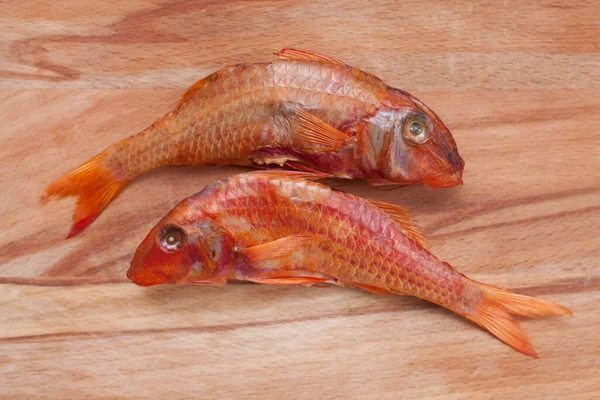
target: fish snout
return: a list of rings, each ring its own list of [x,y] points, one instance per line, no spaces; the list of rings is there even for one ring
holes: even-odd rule
[[[433,189],[440,188],[447,188],[462,185],[463,181],[462,176],[465,164],[463,159],[460,156],[457,151],[450,150],[449,152],[437,153],[435,158],[437,170],[434,168],[431,169],[423,181],[426,186]]]
[[[163,283],[163,279],[159,276],[155,276],[152,274],[145,273],[142,271],[130,269],[127,272],[127,277],[134,283],[139,286],[151,286]]]
[[[439,184],[440,189],[441,188],[446,188],[451,187],[458,186],[463,184],[462,173],[462,167],[461,169],[450,175]]]
[[[449,150],[443,158],[438,161],[443,165],[446,172],[442,174],[439,177],[437,181],[437,187],[444,188],[462,185],[463,181],[462,178],[465,162],[460,156],[455,148]]]
[[[462,174],[462,170],[464,169],[464,165],[465,165],[464,161],[457,152],[451,151],[447,153],[447,160],[449,165],[455,172],[455,174],[458,173]]]
[[[462,176],[464,168],[465,163],[464,161],[457,152],[449,152],[448,157],[448,164],[449,162],[451,172],[442,184],[442,187],[449,187],[461,185],[463,184]]]
[[[432,173],[426,176],[423,182],[426,187],[433,189],[443,188],[447,188],[462,185],[463,181],[462,176],[464,163],[461,158],[459,164],[457,162],[458,168],[453,168],[445,172],[439,173]]]
[[[145,268],[138,262],[134,259],[130,264],[126,274],[128,279],[132,281],[135,284],[141,286],[150,286],[162,283],[159,277],[154,274],[150,271]]]

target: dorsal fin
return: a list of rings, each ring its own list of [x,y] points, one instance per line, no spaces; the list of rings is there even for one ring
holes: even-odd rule
[[[208,84],[212,79],[214,73],[196,82],[191,86],[187,90],[177,104],[177,108],[181,107],[185,103],[197,92],[203,90]]]
[[[413,222],[407,209],[397,205],[376,200],[370,200],[369,198],[368,202],[372,205],[387,213],[391,218],[405,230],[409,237],[425,248],[427,248],[426,242],[422,235],[418,226]]]
[[[331,57],[316,53],[311,51],[289,48],[284,48],[277,53],[273,53],[277,56],[282,59],[300,61],[316,61],[326,63],[330,63],[342,66],[349,66],[341,61]]]

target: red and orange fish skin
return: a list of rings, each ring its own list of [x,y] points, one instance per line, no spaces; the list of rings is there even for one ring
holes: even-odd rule
[[[172,225],[183,226],[195,237],[206,238],[206,226],[224,227],[220,232],[234,244],[228,247],[246,248],[299,233],[316,236],[314,246],[299,250],[295,255],[267,262],[268,267],[258,268],[247,261],[243,255],[238,255],[229,269],[220,268],[226,279],[251,279],[255,277],[276,276],[287,270],[315,273],[342,284],[358,283],[414,295],[443,305],[455,307],[463,289],[464,277],[409,238],[388,215],[358,197],[333,190],[314,182],[281,178],[268,178],[259,174],[243,174],[213,185],[196,196],[185,200],[148,235],[132,263],[131,274],[139,277],[138,283],[184,283],[188,280],[200,280],[213,278],[214,267],[208,276],[188,275],[182,279],[157,281],[143,277],[143,272],[152,270],[155,266],[177,265],[186,273],[189,263],[182,262],[182,258],[190,258],[185,251],[172,253],[172,262],[156,261],[156,254],[161,254],[160,245],[156,239],[164,228]],[[187,273],[172,274],[180,278]]]
[[[397,183],[423,183],[433,188],[452,186],[462,183],[461,176],[464,165],[451,134],[437,115],[410,94],[391,88],[372,75],[348,66],[311,61],[275,60],[270,63],[244,64],[226,67],[201,81],[187,93],[176,108],[143,132],[116,145],[112,150],[115,163],[129,180],[149,170],[163,166],[214,163],[225,163],[243,165],[261,165],[282,160],[297,161],[314,169],[340,177],[384,179]],[[314,116],[354,138],[354,144],[338,151],[323,152],[304,142],[297,134],[287,108],[290,104],[297,105]],[[398,136],[393,130],[393,122],[412,112],[424,113],[433,121],[433,129],[429,142],[419,146],[408,143],[401,137],[395,138],[403,143],[394,149],[399,154],[389,154],[384,137],[379,142],[375,136]]]
[[[339,178],[363,178],[375,185],[406,184],[423,184],[431,188],[449,187],[462,184],[463,163],[451,133],[436,114],[412,95],[389,86],[373,75],[322,56],[305,59],[285,56],[295,50],[285,49],[272,62],[227,66],[193,85],[173,109],[142,132],[111,146],[91,160],[49,186],[41,198],[79,196],[71,235],[77,234],[93,221],[119,192],[135,177],[156,168],[175,165],[228,164],[260,167],[280,165],[286,168],[323,172]],[[302,128],[296,117],[300,113],[306,113],[340,132],[347,139],[333,147],[309,141],[301,134]],[[428,141],[419,145],[402,136],[403,123],[416,114],[424,116],[432,125]]]
[[[326,283],[343,286],[353,286],[379,294],[409,294],[443,306],[477,323],[517,350],[534,357],[537,353],[513,316],[517,315],[531,317],[570,315],[570,310],[557,304],[513,293],[469,279],[425,249],[406,228],[384,211],[365,200],[292,175],[281,176],[265,173],[251,173],[236,176],[213,184],[198,194],[183,201],[156,225],[139,247],[131,263],[128,276],[134,283],[144,286],[159,284],[223,284],[232,279],[275,284],[303,284]],[[298,236],[300,245],[284,255],[279,255],[258,260],[251,250],[270,243]],[[183,230],[187,236],[185,243],[178,251],[168,252],[162,248],[159,239],[164,231],[173,227]],[[279,244],[269,250],[277,251]]]

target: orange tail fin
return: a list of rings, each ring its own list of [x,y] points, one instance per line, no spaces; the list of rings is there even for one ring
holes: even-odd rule
[[[527,296],[521,295],[505,290],[477,282],[471,281],[481,289],[482,297],[472,313],[464,316],[490,332],[505,343],[522,353],[532,357],[538,358],[534,348],[526,333],[522,329],[514,316],[519,316],[533,318],[556,316],[572,315],[571,311],[565,307],[555,303]]]
[[[112,200],[123,188],[129,182],[115,177],[115,171],[106,164],[105,153],[101,153],[96,156],[76,169],[51,184],[42,195],[41,200],[43,204],[51,197],[62,198],[72,196],[78,197],[77,204],[73,216],[73,223],[68,238],[75,236],[92,223]]]

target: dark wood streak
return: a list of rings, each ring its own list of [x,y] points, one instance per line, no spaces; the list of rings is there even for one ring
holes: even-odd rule
[[[511,226],[534,223],[541,222],[539,221],[554,220],[560,218],[584,215],[588,213],[592,213],[600,210],[600,206],[594,206],[575,210],[558,212],[553,214],[539,216],[517,220],[515,221],[503,222],[474,227],[466,229],[435,235],[429,235],[430,238],[437,239],[441,239],[459,236],[464,236],[496,228]]]
[[[595,291],[600,290],[600,275],[594,277],[566,279],[553,283],[544,285],[527,287],[528,288],[513,289],[514,292],[525,295],[532,296],[541,296],[551,294],[571,294]]]
[[[6,343],[41,342],[67,340],[82,340],[131,335],[143,335],[169,333],[214,333],[230,331],[247,328],[263,327],[300,322],[316,321],[334,318],[372,315],[419,310],[438,307],[435,305],[409,296],[398,296],[402,303],[400,308],[397,304],[391,307],[385,306],[381,308],[366,307],[343,313],[335,313],[316,316],[311,316],[296,318],[281,319],[270,321],[217,325],[201,327],[184,327],[130,330],[75,332],[67,332],[33,335],[28,335],[0,338],[0,343]],[[517,293],[534,296],[553,294],[573,294],[600,290],[600,276],[593,278],[583,278],[571,279],[547,285],[513,289]],[[71,286],[72,282],[66,282],[66,286]],[[455,315],[456,319],[460,317]]]
[[[426,237],[442,237],[446,234],[436,236],[435,232],[439,229],[446,228],[453,225],[464,222],[466,220],[500,210],[524,205],[528,205],[583,195],[593,194],[600,192],[600,187],[590,187],[565,191],[561,192],[540,194],[533,196],[514,198],[503,200],[496,200],[488,201],[483,204],[479,203],[464,204],[466,209],[475,208],[475,211],[455,212],[443,219],[435,222],[435,226],[430,225],[422,227]],[[516,224],[520,221],[508,222],[508,224]],[[580,210],[574,210],[576,213]]]
[[[0,71],[0,77],[12,79],[43,80],[54,82],[69,80],[77,80],[82,75],[78,70],[62,65],[55,64],[41,57],[48,51],[44,48],[44,43],[51,40],[52,37],[46,37],[44,41],[40,38],[26,39],[21,41],[17,41],[11,44],[8,58],[20,64],[29,65],[52,73],[52,75],[36,74],[30,74],[21,72],[9,71]],[[25,59],[32,54],[36,55],[35,59],[29,62]]]
[[[185,42],[186,39],[173,33],[154,31],[150,19],[155,16],[164,17],[178,12],[183,13],[189,10],[197,2],[189,1],[171,3],[151,10],[144,10],[126,15],[124,19],[115,24],[106,26],[114,29],[116,33],[109,35],[93,35],[85,36],[63,35],[52,35],[32,38],[14,42],[10,45],[9,59],[22,64],[34,66],[43,70],[50,71],[53,75],[37,74],[31,74],[9,71],[0,71],[0,77],[19,79],[54,81],[68,81],[80,79],[82,73],[77,70],[63,65],[59,65],[43,58],[43,54],[47,52],[45,45],[56,43],[95,43],[128,44],[154,42]],[[26,56],[36,56],[32,61],[28,61]],[[149,22],[143,19],[150,18]]]
[[[542,7],[549,8],[554,8],[564,10],[568,10],[575,9],[578,7],[575,5],[571,5],[555,3],[550,3],[546,4],[543,4]]]
[[[395,312],[431,308],[436,307],[435,304],[415,301],[415,304],[403,309],[389,308],[374,310],[370,308],[365,308],[343,313],[327,314],[323,315],[255,322],[231,324],[217,325],[201,327],[180,327],[155,329],[121,330],[104,332],[100,331],[80,332],[68,332],[34,335],[0,338],[0,343],[13,342],[29,342],[86,339],[104,338],[117,336],[158,334],[167,333],[214,333],[230,331],[247,328],[263,327],[300,322],[306,322],[324,320],[334,318],[372,315]]]
[[[477,119],[475,118],[470,118],[462,121],[452,122],[448,124],[452,131],[480,128],[500,127],[505,125],[523,123],[535,123],[555,121],[568,120],[585,115],[592,115],[597,114],[598,109],[590,106],[580,106],[582,107],[558,108],[550,108],[546,109],[540,108],[533,110],[529,109],[518,113],[511,111],[510,114],[499,114],[496,116],[491,116]]]
[[[50,249],[59,245],[65,239],[63,238],[52,237],[52,229],[41,229],[39,231],[12,241],[0,246],[0,264],[5,264],[16,258],[37,252]]]
[[[408,307],[398,308],[387,308],[375,310],[367,309],[343,313],[330,314],[297,318],[283,319],[271,321],[218,325],[202,327],[180,327],[155,329],[121,330],[111,331],[67,332],[0,338],[0,343],[15,343],[46,342],[68,340],[85,340],[92,339],[128,336],[148,335],[170,333],[194,333],[198,334],[234,331],[239,329],[265,327],[295,323],[300,322],[307,322],[339,318],[352,317],[421,310],[431,308],[436,308],[437,306],[431,303],[423,302]]]
[[[134,253],[126,254],[106,261],[99,265],[90,266],[89,261],[95,253],[107,251],[114,245],[114,241],[118,241],[118,237],[108,237],[105,233],[95,237],[100,240],[86,241],[51,266],[40,275],[43,277],[55,277],[90,276],[99,272],[107,272],[116,268],[126,268]],[[103,236],[105,240],[101,240]]]
[[[0,277],[0,284],[5,284],[29,286],[58,287],[63,287],[85,285],[114,284],[117,283],[130,283],[127,278],[110,278],[88,277],[55,277],[57,278],[43,277],[30,278],[22,277]]]

